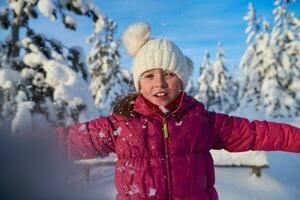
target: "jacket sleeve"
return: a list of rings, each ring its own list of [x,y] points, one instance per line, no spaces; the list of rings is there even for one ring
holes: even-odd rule
[[[250,121],[245,118],[230,116],[223,114],[213,112],[209,112],[209,114],[212,124],[215,136],[215,139],[213,147],[215,149],[224,149],[231,152],[239,152],[251,150],[263,150],[267,151],[272,150],[276,150],[294,152],[300,152],[300,129],[296,127],[287,124],[264,121],[257,121],[259,120]]]
[[[107,156],[111,152],[115,152],[115,141],[113,127],[112,123],[109,117],[103,117],[88,122],[80,123],[75,124],[64,129],[60,128],[56,130],[56,134],[61,146],[63,140],[64,145],[67,151],[67,157],[74,159],[87,159],[94,158],[100,156]]]

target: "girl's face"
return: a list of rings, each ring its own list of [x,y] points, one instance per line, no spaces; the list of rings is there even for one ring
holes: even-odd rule
[[[152,103],[159,106],[165,106],[177,98],[182,90],[182,84],[180,79],[172,72],[167,70],[157,69],[153,69],[145,72],[141,75],[140,80],[140,92],[143,96],[144,97]]]

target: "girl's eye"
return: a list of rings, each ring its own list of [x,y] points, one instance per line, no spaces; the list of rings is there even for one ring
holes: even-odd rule
[[[153,78],[155,76],[152,74],[146,74],[142,77],[149,79]]]
[[[170,72],[165,72],[164,75],[165,77],[170,78],[175,76],[175,74]]]

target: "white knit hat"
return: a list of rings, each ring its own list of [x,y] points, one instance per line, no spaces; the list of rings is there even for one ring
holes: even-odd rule
[[[189,77],[189,72],[186,59],[181,51],[172,41],[162,38],[150,39],[150,25],[141,22],[130,25],[126,30],[123,35],[123,42],[125,47],[130,55],[135,56],[132,63],[132,67],[133,79],[136,90],[139,91],[139,84],[140,76],[146,71],[153,69],[163,69],[168,70],[176,74],[182,81],[183,89],[186,87]]]

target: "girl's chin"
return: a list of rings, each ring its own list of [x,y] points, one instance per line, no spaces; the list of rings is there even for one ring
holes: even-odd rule
[[[153,101],[152,103],[158,106],[164,106],[168,105],[171,101],[168,99],[155,99],[154,103]]]

